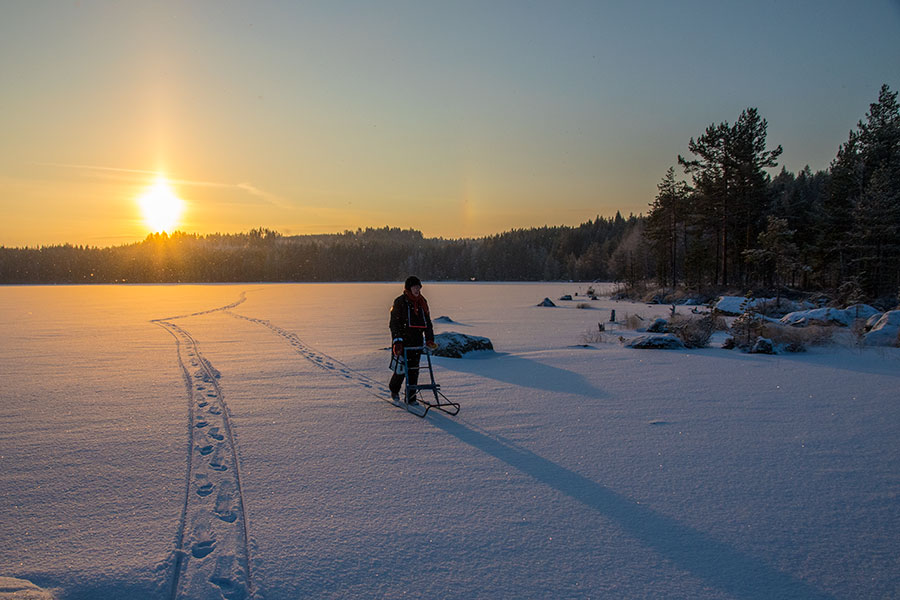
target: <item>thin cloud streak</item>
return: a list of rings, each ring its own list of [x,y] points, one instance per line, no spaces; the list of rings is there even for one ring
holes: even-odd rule
[[[264,191],[248,182],[234,183],[173,178],[166,175],[166,180],[170,183],[175,185],[229,189],[237,189],[279,208],[286,209],[292,208],[285,200],[277,195]],[[142,169],[133,169],[93,165],[55,163],[46,162],[42,163],[35,163],[41,166],[47,166],[78,170],[113,173],[121,173],[158,176],[164,173],[159,171]]]

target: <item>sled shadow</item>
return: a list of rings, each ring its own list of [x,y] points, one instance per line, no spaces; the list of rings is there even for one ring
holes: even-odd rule
[[[467,355],[464,359],[441,359],[439,364],[441,368],[458,372],[473,374],[522,387],[538,389],[556,393],[576,394],[591,398],[602,398],[607,395],[604,391],[594,386],[581,375],[577,373],[510,354],[489,352],[478,352]]]
[[[596,482],[512,443],[472,429],[451,418],[438,414],[428,422],[465,443],[492,456],[542,483],[567,495],[615,522],[636,539],[652,548],[680,568],[690,572],[709,584],[735,597],[750,600],[768,600],[772,598],[790,598],[798,600],[833,600],[833,597],[786,573],[779,571],[758,558],[743,553],[705,534],[633,501]]]

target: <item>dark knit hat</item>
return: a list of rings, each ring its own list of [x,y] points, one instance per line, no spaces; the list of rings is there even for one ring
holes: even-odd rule
[[[405,289],[411,289],[412,287],[417,285],[421,287],[422,284],[419,278],[415,276],[411,276],[406,279],[404,286]]]

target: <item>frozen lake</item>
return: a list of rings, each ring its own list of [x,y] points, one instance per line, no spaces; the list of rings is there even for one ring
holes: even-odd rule
[[[490,337],[497,352],[459,359],[437,358],[435,374],[447,395],[463,405],[458,417],[430,414],[423,421],[380,400],[389,376],[388,310],[402,284],[340,284],[0,287],[0,576],[32,581],[60,598],[461,598],[898,598],[900,588],[900,350],[827,347],[796,355],[748,355],[716,348],[674,351],[632,350],[619,343],[620,328],[585,346],[584,338],[611,315],[667,316],[669,307],[579,298],[550,309],[535,306],[544,298],[585,292],[587,284],[425,283],[433,319],[444,314],[456,322],[435,329]]]

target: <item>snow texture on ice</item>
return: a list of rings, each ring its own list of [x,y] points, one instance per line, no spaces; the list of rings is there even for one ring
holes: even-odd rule
[[[503,349],[486,360],[434,358],[435,376],[447,396],[463,405],[457,418],[438,414],[419,419],[386,403],[388,310],[403,284],[369,284],[2,287],[0,299],[0,575],[28,580],[61,600],[190,598],[292,600],[299,598],[582,598],[803,599],[900,597],[900,405],[896,401],[900,356],[899,348],[817,347],[802,355],[752,355],[712,348],[640,353],[617,342],[638,336],[615,323],[585,351],[578,341],[599,327],[595,311],[536,309],[532,299],[578,292],[576,284],[428,284],[428,302]],[[599,299],[597,307],[651,320],[668,315],[670,308]]]

